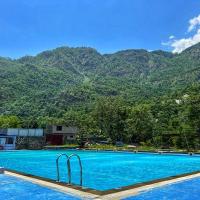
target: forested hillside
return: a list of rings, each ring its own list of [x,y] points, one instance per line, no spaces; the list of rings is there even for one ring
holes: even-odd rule
[[[122,51],[112,54],[102,55],[92,48],[73,48],[63,47],[50,51],[43,52],[34,57],[29,56],[23,57],[17,60],[12,60],[4,58],[0,58],[0,81],[1,85],[0,89],[1,101],[0,113],[4,114],[11,114],[23,117],[30,116],[60,116],[67,110],[74,106],[85,106],[91,103],[99,96],[121,96],[130,102],[134,102],[164,95],[170,92],[185,88],[193,83],[198,82],[200,78],[200,43],[178,55],[174,55],[168,52],[158,51],[148,52],[145,50],[128,50]]]
[[[146,138],[145,134],[151,132],[152,135],[154,127],[150,124],[155,124],[155,120],[162,118],[163,122],[159,126],[159,130],[169,131],[173,126],[172,121],[169,120],[172,116],[175,121],[180,119],[178,114],[189,112],[190,106],[184,109],[182,105],[176,102],[177,99],[183,102],[182,98],[187,94],[189,99],[187,103],[199,98],[200,64],[200,43],[187,49],[179,54],[173,54],[169,52],[160,51],[133,50],[131,49],[103,55],[91,48],[77,48],[61,47],[50,51],[46,51],[34,56],[27,56],[14,60],[6,58],[0,58],[0,108],[1,118],[0,126],[11,126],[5,123],[5,117],[16,116],[20,121],[18,126],[26,126],[28,120],[29,126],[42,126],[48,123],[76,123],[88,133],[99,132],[106,134],[110,133],[117,134],[116,139],[122,132],[131,139],[135,133],[142,132],[144,130],[136,130],[133,134],[135,120],[131,122],[135,117],[146,116],[146,118],[138,121],[148,120],[146,131],[139,140],[147,140],[152,137],[150,135]],[[112,116],[107,116],[109,109],[113,110],[108,114],[113,116],[117,113],[118,117],[114,123],[115,128],[107,122],[111,121]],[[116,125],[121,120],[127,122]],[[143,112],[142,116],[136,112]],[[107,105],[107,108],[104,114],[104,109]]]

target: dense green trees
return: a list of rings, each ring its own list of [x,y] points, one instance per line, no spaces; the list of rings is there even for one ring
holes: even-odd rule
[[[146,141],[151,140],[153,135],[154,129],[154,125],[156,121],[153,117],[152,112],[151,114],[150,106],[146,104],[141,104],[143,105],[134,106],[136,107],[131,108],[129,115],[126,121],[127,125],[127,132],[129,139],[130,142],[138,143],[142,141]]]
[[[105,135],[113,141],[111,142],[121,141],[125,139],[126,138],[126,134],[125,130],[126,126],[125,120],[127,119],[127,109],[125,103],[121,98],[107,97],[106,98],[102,98],[98,100],[94,113],[94,117],[101,134]]]
[[[130,104],[156,98],[184,89],[199,80],[200,66],[199,68],[200,60],[196,50],[200,48],[199,44],[177,55],[168,52],[160,51],[149,52],[145,50],[127,50],[121,51],[111,54],[102,55],[92,48],[75,48],[63,47],[48,51],[43,52],[34,57],[28,56],[14,60],[4,58],[0,58],[0,113],[2,114],[19,116],[24,118],[31,116],[35,118],[48,116],[49,117],[61,118],[65,112],[74,107],[82,107],[89,106],[95,102],[98,98],[110,96],[121,96]]]
[[[21,127],[21,120],[16,116],[6,116],[2,115],[2,117],[0,114],[0,128],[16,128]]]
[[[156,146],[172,146],[183,149],[186,145],[189,148],[199,148],[200,122],[200,87],[199,83],[200,65],[200,58],[199,56],[200,44],[198,44],[180,53],[182,54],[174,54],[162,51],[130,50],[120,51],[113,54],[102,55],[92,48],[75,48],[63,47],[50,51],[43,52],[34,57],[28,56],[14,60],[4,58],[0,58],[0,127],[28,127],[32,128],[39,127],[45,128],[47,124],[58,124],[75,125],[79,127],[81,137],[86,138],[92,136],[100,136],[109,139],[114,143],[119,140],[129,143],[144,143]]]
[[[196,84],[189,88],[170,95],[143,102],[131,104],[122,97],[102,97],[97,99],[91,106],[67,109],[62,116],[58,118],[54,117],[40,117],[36,118],[32,117],[19,118],[15,116],[0,115],[0,128],[13,127],[29,127],[33,128],[40,127],[45,128],[47,124],[61,124],[78,126],[80,130],[79,134],[79,138],[93,138],[97,137],[104,138],[113,143],[117,141],[121,141],[128,143],[147,145],[154,146],[158,148],[168,148],[170,147],[187,149],[189,150],[196,149],[200,149],[200,85]]]

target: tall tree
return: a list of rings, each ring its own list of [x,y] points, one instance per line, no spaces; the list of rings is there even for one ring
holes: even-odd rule
[[[141,141],[145,141],[144,142],[152,138],[152,135],[155,121],[151,112],[149,105],[143,104],[145,105],[140,105],[133,107],[130,111],[129,117],[128,118],[126,122],[127,122],[127,129],[129,137],[131,142],[135,142],[137,143]]]
[[[100,98],[97,103],[94,113],[95,119],[96,117],[97,124],[101,132],[111,139],[113,142],[126,140],[125,139],[125,121],[127,117],[127,111],[124,100],[122,98],[110,97],[106,97],[104,98]]]

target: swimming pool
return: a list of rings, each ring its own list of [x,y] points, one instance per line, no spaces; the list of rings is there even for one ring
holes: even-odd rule
[[[122,199],[124,200],[198,200],[200,196],[200,189],[199,191],[200,185],[200,178],[194,178],[186,181],[182,181],[177,183],[168,185],[161,187],[156,188],[144,191],[137,195],[130,197]]]
[[[167,177],[198,171],[200,170],[200,156],[178,155],[170,155],[160,154],[162,155],[147,153],[137,153],[137,154],[125,152],[85,151],[67,150],[41,150],[37,151],[27,150],[23,150],[19,151],[0,152],[0,166],[10,169],[50,179],[56,180],[56,157],[62,153],[67,153],[68,155],[75,153],[81,157],[83,168],[83,185],[84,187],[102,191],[119,188],[135,184]],[[72,174],[72,182],[78,184],[80,180],[78,162],[74,157],[71,162]],[[60,160],[61,178],[62,182],[67,180],[66,161],[64,158]]]
[[[54,200],[52,199],[61,200],[80,200],[83,198],[68,194],[64,193],[48,188],[29,182],[18,178],[6,175],[0,174],[0,195],[2,200],[23,200],[27,199],[36,200]]]

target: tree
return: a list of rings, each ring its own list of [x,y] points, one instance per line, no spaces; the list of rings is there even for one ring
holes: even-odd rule
[[[144,142],[151,139],[154,127],[154,123],[155,121],[151,112],[149,105],[143,104],[145,105],[140,105],[133,107],[130,111],[130,113],[127,120],[126,119],[127,125],[127,131],[131,142],[135,142],[137,143],[142,141]]]
[[[125,121],[127,117],[127,109],[125,105],[125,103],[123,99],[119,97],[107,97],[103,98],[100,98],[97,102],[94,113],[95,118],[97,122],[97,126],[98,126],[101,132],[111,139],[114,144],[117,141],[122,141],[126,139],[125,126]]]
[[[193,148],[195,149],[199,148],[200,138],[200,95],[198,94],[193,94],[189,96],[188,97],[184,103],[184,111],[182,114],[182,134],[186,137],[188,145]]]
[[[0,128],[17,128],[21,127],[21,122],[20,118],[19,118],[16,116],[7,116],[4,115],[0,116]]]

